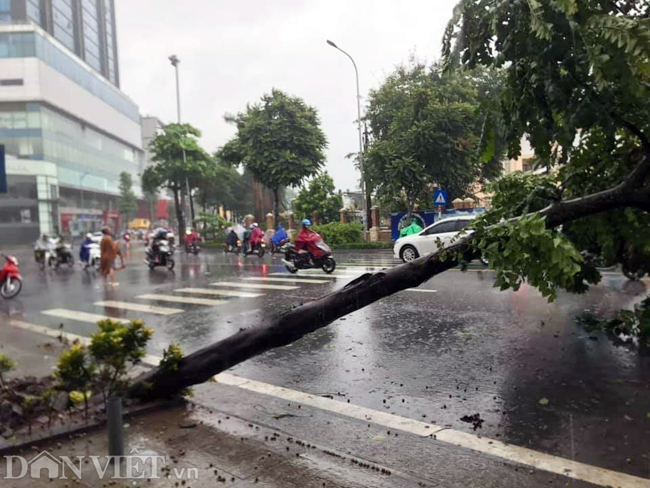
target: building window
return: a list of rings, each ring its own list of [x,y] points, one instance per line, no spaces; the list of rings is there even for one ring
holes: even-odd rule
[[[52,8],[53,16],[54,37],[61,42],[68,48],[73,51],[75,50],[74,35],[74,28],[71,0],[53,0],[53,10]]]
[[[41,23],[41,13],[40,4],[39,0],[28,0],[26,6],[27,13],[27,17],[35,22],[40,25]]]
[[[27,57],[33,57],[36,55],[35,40],[33,33],[0,33],[0,58]]]

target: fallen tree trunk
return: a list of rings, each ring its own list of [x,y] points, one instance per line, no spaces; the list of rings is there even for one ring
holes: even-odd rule
[[[148,401],[168,397],[190,386],[209,380],[212,376],[271,349],[287,345],[316,330],[323,327],[344,316],[381,299],[409,288],[417,287],[431,278],[457,265],[458,261],[452,257],[460,253],[467,262],[480,256],[480,251],[471,245],[474,236],[469,234],[447,249],[447,259],[443,260],[437,252],[409,263],[372,274],[366,274],[356,279],[340,290],[299,307],[272,319],[266,324],[241,331],[219,342],[199,350],[182,359],[176,371],[168,371],[162,368],[157,368],[139,378],[130,389],[129,396]],[[630,206],[646,210],[650,207],[650,187],[637,185],[638,181],[628,180],[614,188],[581,198],[553,204],[537,213],[544,215],[548,229],[565,223],[614,208]],[[640,165],[650,167],[650,159]],[[642,173],[641,182],[647,174]]]
[[[145,400],[167,397],[189,386],[209,380],[212,376],[271,349],[287,345],[316,330],[326,326],[338,319],[383,298],[406,289],[419,286],[431,277],[457,265],[456,260],[441,261],[436,253],[413,262],[372,274],[364,274],[336,292],[303,305],[272,319],[266,324],[243,330],[221,341],[193,353],[182,360],[177,371],[173,373],[158,368],[139,378],[130,391],[130,395]],[[471,252],[468,242],[472,236],[468,236],[453,247]]]

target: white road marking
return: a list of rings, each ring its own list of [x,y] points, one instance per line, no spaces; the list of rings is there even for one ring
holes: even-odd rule
[[[145,299],[169,302],[187,304],[191,304],[211,306],[215,306],[227,303],[227,300],[220,300],[204,298],[189,297],[158,294],[146,294],[135,297],[139,299]]]
[[[130,320],[119,318],[115,318],[103,315],[96,314],[64,309],[51,309],[49,310],[45,310],[41,312],[42,314],[55,317],[83,322],[96,323],[103,320],[109,319],[123,323],[129,323]]]
[[[609,486],[619,488],[649,488],[650,480],[573,461],[495,440],[415,420],[381,412],[331,399],[264,383],[225,373],[214,376],[216,380],[221,383],[289,401],[293,401],[345,416],[426,437],[436,436],[436,441],[440,441],[487,454],[538,469],[601,486]]]
[[[317,276],[322,279],[353,279],[359,276],[359,274],[344,274],[346,275],[336,273],[326,274],[323,273]],[[286,272],[277,272],[275,273],[270,273],[271,276],[281,276],[285,277],[298,276],[300,275],[293,274]],[[309,277],[313,276],[313,273],[306,273],[301,276],[305,277]]]
[[[215,282],[210,284],[210,286],[214,286],[221,287],[219,286],[228,287],[234,287],[252,289],[260,289],[283,290],[294,290],[299,288],[297,286],[277,285],[267,284],[269,285],[261,284],[240,283],[234,282]]]
[[[265,295],[261,293],[246,292],[242,291],[226,290],[217,290],[205,288],[182,288],[180,289],[175,289],[174,292],[187,293],[191,293],[211,295],[231,297],[246,298],[254,298],[259,297]]]
[[[437,293],[438,290],[424,289],[413,288],[411,289],[404,290],[407,291],[413,292],[430,293]]]
[[[10,320],[10,325],[17,328],[55,338],[61,338],[71,342],[77,341],[82,344],[87,346],[91,343],[91,339],[88,337],[82,336],[72,333],[41,326],[21,321],[14,320]],[[161,358],[153,355],[147,355],[141,360],[146,363],[156,367],[160,362]]]
[[[140,312],[151,313],[161,315],[170,315],[183,312],[183,309],[163,307],[141,304],[119,301],[99,301],[94,303],[94,305],[106,307]]]
[[[265,281],[288,282],[300,283],[311,284],[321,284],[332,283],[328,280],[316,279],[309,279],[293,278],[269,277],[263,276],[265,277],[246,277],[241,279],[252,281]]]
[[[10,325],[14,327],[54,338],[60,338],[66,339],[71,342],[77,340],[84,345],[88,345],[90,342],[90,338],[81,336],[63,331],[64,330],[58,330],[51,328],[28,323],[26,322],[15,320],[10,320]]]
[[[258,393],[300,403],[348,417],[429,438],[436,437],[436,441],[444,442],[538,469],[601,486],[609,486],[617,488],[649,488],[650,480],[570,460],[476,435],[378,411],[347,403],[248,379],[227,373],[221,373],[213,377],[220,383]],[[53,337],[62,336],[72,341],[77,339],[87,345],[91,340],[81,336],[23,322],[11,320],[10,325],[19,328]],[[159,365],[160,357],[147,355],[142,362],[155,366]]]

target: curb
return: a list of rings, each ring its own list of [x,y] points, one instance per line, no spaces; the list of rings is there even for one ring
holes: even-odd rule
[[[0,456],[31,448],[32,446],[59,439],[68,436],[91,430],[96,430],[106,425],[106,419],[102,419],[87,423],[83,421],[52,428],[46,433],[34,434],[30,436],[22,438],[14,442],[8,442],[0,439]],[[182,399],[158,401],[137,406],[124,411],[124,418],[133,418],[145,414],[175,406],[186,404],[188,402]]]

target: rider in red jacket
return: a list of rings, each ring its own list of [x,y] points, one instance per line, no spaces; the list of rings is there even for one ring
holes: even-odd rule
[[[306,251],[310,253],[310,255],[317,259],[323,257],[326,253],[318,247],[318,243],[322,242],[322,237],[310,228],[312,224],[309,219],[304,219],[302,222],[302,226],[300,231],[296,237],[295,246],[296,251]]]

